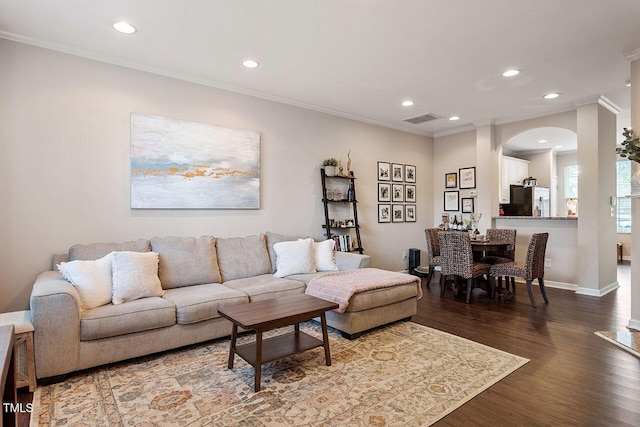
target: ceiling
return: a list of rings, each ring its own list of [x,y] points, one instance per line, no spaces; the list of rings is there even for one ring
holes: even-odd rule
[[[469,0],[187,0],[121,0],[99,1],[75,0],[0,0],[0,37],[343,116],[424,135],[444,135],[493,121],[497,124],[571,109],[604,95],[623,110],[630,108],[630,89],[624,85],[630,79],[630,66],[626,55],[640,48],[640,0],[544,0],[530,1],[494,0],[477,1]],[[127,35],[116,32],[110,25],[124,19],[137,28],[136,34]],[[402,120],[429,112],[442,118],[415,125]],[[245,69],[240,63],[249,57],[261,63],[256,69]],[[523,70],[518,77],[502,78],[502,71],[512,68]],[[553,100],[543,100],[544,93],[559,92],[562,96]],[[410,107],[400,106],[408,98],[415,103]],[[461,117],[456,122],[447,119],[454,115]]]

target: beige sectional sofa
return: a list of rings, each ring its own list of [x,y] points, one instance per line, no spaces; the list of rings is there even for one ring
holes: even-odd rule
[[[268,232],[264,234],[235,238],[202,238],[164,237],[120,243],[106,243],[72,246],[67,253],[54,255],[52,269],[39,275],[34,284],[30,301],[35,343],[36,374],[39,379],[58,376],[75,371],[188,345],[230,335],[231,324],[216,313],[222,305],[239,304],[303,292],[312,275],[306,274],[281,278],[273,276],[276,264],[274,246],[277,242],[298,239]],[[159,254],[158,275],[165,295],[138,299],[117,305],[108,304],[83,311],[78,290],[57,271],[56,264],[76,260],[97,260],[113,251],[155,252]],[[370,266],[370,256],[336,252],[336,263],[340,271]],[[386,319],[386,323],[399,319]]]

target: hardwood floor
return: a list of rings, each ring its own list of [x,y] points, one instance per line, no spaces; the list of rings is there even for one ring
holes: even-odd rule
[[[629,266],[621,265],[618,272],[621,288],[601,298],[577,295],[572,291],[547,288],[550,305],[543,304],[539,289],[534,286],[534,294],[539,303],[538,309],[531,308],[525,286],[518,283],[514,300],[506,302],[489,300],[481,289],[475,290],[471,304],[453,298],[449,290],[443,300],[439,297],[438,273],[433,279],[430,288],[424,290],[424,297],[418,302],[418,314],[412,318],[415,322],[460,336],[530,359],[529,363],[441,420],[435,426],[548,426],[552,425],[619,426],[623,425],[640,426],[640,359],[593,334],[598,330],[624,330],[630,316],[629,301]],[[28,415],[22,414],[17,425],[29,426]],[[22,402],[30,402],[31,393],[21,393]]]
[[[624,330],[630,316],[629,301],[629,265],[619,267],[620,288],[601,298],[578,295],[571,291],[546,288],[550,303],[544,305],[538,288],[534,285],[534,294],[539,305],[537,309],[531,308],[525,285],[518,284],[514,300],[506,302],[489,300],[481,289],[475,290],[471,304],[465,304],[463,300],[454,300],[450,292],[441,300],[437,274],[418,305],[418,314],[413,318],[415,322],[463,337],[530,359],[529,363],[438,422],[436,426],[487,425],[519,425],[534,426],[563,425],[614,426],[627,425],[640,426],[640,359],[593,334],[598,330]]]

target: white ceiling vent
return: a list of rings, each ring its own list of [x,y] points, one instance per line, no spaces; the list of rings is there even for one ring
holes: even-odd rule
[[[425,113],[411,118],[404,119],[403,121],[408,122],[414,124],[418,124],[438,119],[442,118],[441,117],[434,114],[429,113]]]

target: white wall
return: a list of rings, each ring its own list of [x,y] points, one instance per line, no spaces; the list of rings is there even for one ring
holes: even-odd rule
[[[564,190],[564,170],[565,166],[570,165],[574,165],[578,164],[577,153],[569,153],[565,154],[558,154],[556,157],[557,172],[558,180],[558,197],[557,201],[558,205],[558,216],[567,216],[567,207],[565,199]],[[580,206],[578,206],[578,215],[580,211]]]
[[[529,175],[537,179],[538,186],[543,187],[550,187],[551,183],[552,167],[552,158],[553,154],[551,150],[543,152],[539,153],[524,154],[517,157],[530,161],[529,162]]]
[[[27,308],[31,286],[37,274],[49,268],[52,254],[65,251],[73,244],[173,235],[195,236],[207,234],[222,237],[239,236],[268,231],[308,234],[321,239],[323,218],[319,169],[322,159],[333,155],[346,161],[347,150],[351,149],[352,167],[356,174],[363,245],[376,267],[394,270],[403,270],[402,252],[411,247],[424,248],[424,228],[433,224],[433,141],[428,138],[226,91],[98,62],[0,39],[0,194],[2,202],[0,209],[0,312]],[[257,210],[131,210],[129,206],[129,129],[131,111],[234,128],[255,130],[261,133],[261,208]],[[376,164],[377,160],[412,164],[417,167],[417,223],[377,224],[377,181]]]

